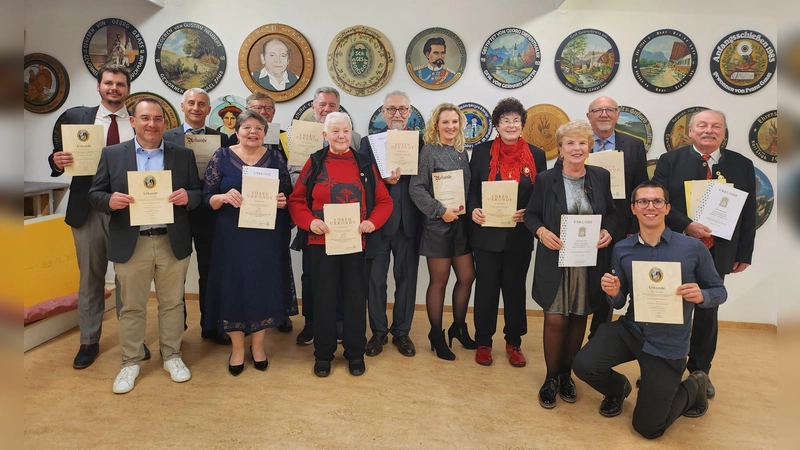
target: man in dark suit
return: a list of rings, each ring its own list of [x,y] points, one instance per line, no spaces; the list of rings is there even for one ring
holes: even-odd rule
[[[104,287],[107,269],[106,248],[108,240],[108,216],[99,213],[89,206],[88,192],[93,180],[93,176],[76,176],[71,179],[65,222],[72,228],[80,277],[78,297],[78,319],[80,331],[80,348],[73,362],[73,368],[82,369],[91,365],[99,353],[102,319],[105,309]],[[66,111],[64,124],[91,124],[104,126],[105,145],[111,145],[134,138],[133,130],[130,126],[125,102],[130,92],[130,73],[125,66],[103,66],[97,73],[97,89],[101,98],[100,105],[93,107],[73,107]],[[50,176],[57,177],[62,175],[66,166],[72,165],[73,158],[70,152],[55,148],[48,159],[52,171]],[[121,306],[117,294],[117,315]]]
[[[189,212],[192,239],[197,257],[201,335],[203,339],[208,339],[220,345],[231,345],[230,337],[220,329],[218,322],[218,307],[207,308],[205,296],[211,256],[211,244],[213,236],[215,215],[213,210],[203,204]],[[191,88],[184,92],[181,104],[181,109],[184,115],[184,123],[180,126],[166,131],[163,136],[164,141],[175,143],[180,146],[185,146],[185,135],[220,135],[220,146],[224,147],[228,146],[228,136],[204,125],[211,110],[210,98],[206,91],[200,88]],[[204,177],[204,169],[197,168],[203,171],[199,176]]]
[[[383,180],[393,200],[393,210],[391,216],[380,230],[381,240],[377,255],[368,265],[369,280],[368,299],[369,322],[373,334],[366,347],[366,356],[375,356],[382,352],[382,346],[388,342],[387,334],[392,333],[392,342],[403,356],[414,356],[416,352],[415,347],[409,336],[410,328],[414,315],[419,259],[418,241],[420,218],[420,212],[411,200],[408,193],[410,175],[402,175],[400,168],[396,168]],[[387,124],[387,129],[400,130],[408,130],[407,122],[411,113],[410,100],[404,92],[394,91],[386,94],[381,112]],[[395,288],[392,324],[389,328],[386,315],[387,299],[387,277],[390,260],[390,254],[394,255],[394,270]],[[368,136],[361,139],[359,152],[371,159],[375,165],[375,159]],[[422,149],[423,141],[420,135],[418,149]]]
[[[95,178],[89,192],[89,201],[95,209],[110,216],[109,231],[108,260],[113,261],[120,287],[122,304],[119,322],[119,335],[122,358],[121,370],[113,385],[113,392],[120,394],[130,392],[139,373],[139,365],[144,358],[142,344],[146,330],[146,315],[151,283],[155,281],[159,320],[159,344],[164,368],[175,382],[186,382],[192,377],[182,360],[180,350],[183,333],[184,312],[183,299],[185,279],[192,251],[189,211],[199,206],[201,199],[201,186],[194,154],[191,150],[163,140],[165,117],[163,108],[155,98],[142,98],[132,108],[131,124],[135,131],[135,138],[103,149]],[[172,203],[173,223],[132,226],[130,204],[145,199],[128,194],[141,189],[129,189],[128,174],[139,171],[171,171],[172,185],[160,187],[170,193],[167,200]],[[158,179],[145,179],[145,185],[158,187]]]
[[[751,264],[756,228],[756,183],[753,163],[750,159],[732,150],[720,148],[726,132],[726,121],[723,112],[709,110],[694,114],[689,123],[689,133],[693,145],[680,148],[662,155],[657,163],[653,179],[664,185],[670,193],[671,210],[666,219],[666,224],[671,230],[701,239],[709,248],[719,275],[724,279],[726,274],[743,272]],[[736,188],[749,193],[730,240],[712,236],[708,227],[688,217],[684,182],[690,180],[724,179]],[[718,307],[708,308],[695,308],[687,369],[691,372],[699,370],[708,373],[716,350]],[[709,398],[714,396],[715,390],[709,379],[707,390]]]
[[[615,243],[638,231],[638,222],[632,218],[629,199],[634,188],[643,182],[648,180],[646,152],[643,142],[639,139],[625,134],[616,132],[615,128],[619,117],[618,103],[609,97],[599,97],[590,103],[586,116],[592,126],[595,141],[591,152],[599,152],[609,150],[618,150],[624,153],[625,199],[615,199],[617,214],[616,226],[612,234],[612,242],[607,253],[609,257]],[[590,328],[589,338],[593,337],[600,325],[609,321],[612,316],[612,310],[608,302],[601,302],[598,310],[594,312]]]

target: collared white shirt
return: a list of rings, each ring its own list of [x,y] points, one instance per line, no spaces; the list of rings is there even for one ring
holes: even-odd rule
[[[285,90],[287,85],[289,84],[288,71],[284,71],[281,81],[276,78],[269,72],[264,67],[259,74],[259,78],[268,77],[271,85],[277,90]]]
[[[133,139],[135,134],[133,128],[130,123],[129,114],[127,108],[123,106],[121,109],[115,112],[111,112],[100,103],[94,122],[95,125],[102,125],[104,128],[104,144],[108,134],[108,130],[111,123],[110,114],[115,114],[119,132],[120,142],[124,142]]]
[[[716,150],[710,154],[710,158],[707,162],[709,169],[713,174],[713,166],[720,161],[721,153],[720,149],[718,149]],[[702,156],[703,154],[694,146],[693,145],[693,149],[698,155]]]

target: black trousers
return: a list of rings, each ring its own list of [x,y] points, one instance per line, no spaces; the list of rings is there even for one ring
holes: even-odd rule
[[[310,254],[312,261],[312,278],[316,289],[314,295],[314,350],[315,359],[319,361],[332,361],[337,347],[336,334],[336,312],[337,294],[340,290],[344,292],[343,343],[345,358],[349,361],[363,359],[366,345],[366,321],[367,279],[366,264],[363,252],[345,255],[326,255],[324,245],[308,245],[305,250]]]
[[[687,365],[687,369],[691,372],[699,370],[709,373],[711,369],[711,364],[715,355],[717,345],[718,333],[718,306],[710,308],[701,308],[695,304],[691,336],[689,356]],[[714,255],[714,247],[711,248],[712,258]],[[720,275],[724,282],[724,275]]]
[[[206,302],[206,291],[211,258],[211,250],[214,231],[215,216],[214,211],[202,206],[189,212],[190,230],[195,249],[199,277],[198,282],[199,292],[200,325],[202,331],[222,331],[219,322],[219,305],[207,307]],[[185,296],[184,298],[184,314],[186,319]],[[184,319],[185,329],[186,324]]]
[[[598,329],[601,324],[610,322],[613,316],[613,309],[609,303],[604,299],[600,302],[600,306],[593,312],[588,339],[592,339],[596,333]]]
[[[596,334],[577,354],[573,363],[573,371],[577,377],[605,396],[619,396],[623,394],[626,377],[612,369],[617,365],[634,360],[638,361],[641,373],[641,383],[633,416],[633,428],[645,438],[652,439],[661,436],[672,423],[694,404],[698,388],[697,382],[691,377],[681,381],[685,365],[685,358],[673,360],[661,358],[643,351],[644,340],[642,334],[624,318],[601,325]]]
[[[314,322],[314,283],[312,275],[313,270],[312,257],[312,252],[307,251],[308,244],[302,252],[302,265],[303,271],[301,276],[302,296],[302,315],[304,316],[306,323]],[[340,288],[337,294],[336,309],[336,314],[337,320],[342,321],[344,316],[344,297],[343,292]]]
[[[369,322],[373,334],[387,335],[389,333],[396,337],[409,335],[415,309],[418,267],[420,258],[416,244],[416,238],[406,236],[401,223],[397,231],[391,236],[384,236],[380,243],[377,256],[371,260],[371,268],[369,272],[368,302]],[[394,258],[393,274],[395,282],[393,317],[391,328],[389,327],[386,313],[388,292],[387,279],[391,254]]]
[[[526,301],[526,280],[531,258],[531,252],[520,253],[504,251],[496,252],[473,248],[473,254],[476,267],[476,282],[474,306],[475,339],[478,346],[492,346],[492,338],[496,331],[500,291],[503,295],[505,325],[503,330],[506,343],[515,346],[521,346],[521,337],[527,333]]]

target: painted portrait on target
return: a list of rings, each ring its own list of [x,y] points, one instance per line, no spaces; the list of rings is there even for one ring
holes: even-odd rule
[[[417,34],[409,44],[406,54],[406,67],[413,80],[422,87],[433,90],[440,90],[451,86],[459,80],[466,65],[466,50],[462,41],[456,34],[449,30],[442,28],[429,28]]]

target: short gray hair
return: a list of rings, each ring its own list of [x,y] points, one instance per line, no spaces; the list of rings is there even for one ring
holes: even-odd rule
[[[251,110],[245,110],[240,113],[236,119],[234,130],[238,132],[240,127],[244,121],[252,118],[256,119],[259,123],[265,127],[265,133],[268,129],[268,124],[265,118],[255,111]]]
[[[185,90],[182,97],[182,102],[186,101],[189,94],[190,93],[200,94],[205,95],[209,102],[210,104],[210,97],[208,93],[204,89],[196,87]]]
[[[688,128],[692,128],[696,117],[698,114],[710,112],[718,115],[722,117],[724,126],[727,130],[727,120],[725,115],[722,111],[710,109],[705,109],[707,110],[700,111],[693,114],[690,119],[688,123]]]
[[[352,131],[352,122],[348,114],[340,112],[330,112],[326,117],[323,128],[326,133],[328,132],[330,127],[332,123],[337,122],[347,122]]]
[[[388,98],[392,96],[401,96],[405,98],[409,103],[410,105],[410,99],[408,95],[404,92],[399,90],[395,90],[386,94],[384,98],[384,104]]]
[[[340,96],[339,92],[335,88],[331,87],[324,86],[316,89],[314,95],[312,103],[315,104],[320,93],[330,94],[334,94],[337,100],[337,103],[340,103]]]
[[[249,107],[250,103],[254,101],[263,99],[267,99],[271,101],[273,107],[275,106],[275,102],[273,98],[267,94],[259,91],[253,93],[246,98],[246,107]]]

